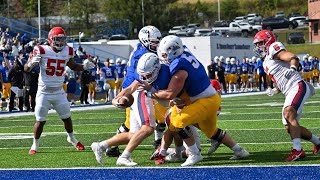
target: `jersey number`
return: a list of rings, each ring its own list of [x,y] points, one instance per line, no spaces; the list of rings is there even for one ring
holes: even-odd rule
[[[196,60],[194,56],[188,53],[185,53],[180,57],[184,58],[191,63],[192,66],[196,69],[200,66],[200,62],[199,64],[198,60]]]
[[[54,75],[58,76],[62,76],[65,69],[64,67],[65,61],[65,60],[48,59],[47,63],[46,74],[49,76],[54,76]]]

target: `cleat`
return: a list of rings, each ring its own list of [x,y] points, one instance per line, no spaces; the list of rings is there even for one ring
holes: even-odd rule
[[[106,156],[111,157],[119,157],[121,154],[119,150],[119,148],[117,145],[116,147],[108,148],[106,151]]]
[[[84,145],[79,142],[75,145],[75,147],[78,151],[82,151],[86,149],[85,148]]]
[[[219,142],[215,140],[211,139],[210,142],[211,140],[211,146],[209,150],[208,151],[208,155],[210,155],[217,150],[221,143],[222,142]]]
[[[158,147],[152,155],[151,154],[150,160],[156,160],[161,156],[162,156],[160,153],[160,147]]]
[[[296,149],[292,149],[291,153],[290,153],[289,157],[287,157],[286,161],[288,162],[295,161],[301,159],[305,157],[305,153],[303,149],[300,150],[302,151],[297,151]]]
[[[159,140],[154,140],[154,141],[153,145],[156,150],[161,144],[162,139],[157,139]]]
[[[249,152],[248,152],[244,149],[240,149],[242,150],[234,153],[234,155],[229,159],[232,160],[237,160],[245,158],[249,156],[250,155]]]
[[[102,156],[103,152],[103,149],[100,147],[98,142],[95,142],[91,144],[91,148],[95,155],[96,159],[98,163],[102,164],[104,163],[103,160]]]
[[[134,166],[139,165],[137,163],[133,162],[133,160],[132,159],[120,156],[117,160],[116,165],[123,166],[121,165],[128,166]]]
[[[29,155],[33,155],[37,153],[37,151],[35,150],[31,150],[30,148],[29,153]]]
[[[175,153],[172,153],[165,157],[165,161],[172,162],[178,162],[183,160],[182,155],[182,154],[179,155],[174,152]]]
[[[314,145],[313,155],[320,154],[320,144],[318,145]]]
[[[199,162],[203,159],[200,153],[200,152],[197,154],[190,154],[186,161],[182,164],[180,165],[183,167],[188,166],[192,166]]]
[[[166,160],[165,161],[166,157],[160,154],[158,158],[156,159],[155,164],[157,165],[164,164]]]

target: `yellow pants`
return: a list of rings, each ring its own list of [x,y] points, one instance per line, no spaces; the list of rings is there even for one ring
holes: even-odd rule
[[[248,80],[248,74],[241,74],[241,82],[247,82]]]
[[[237,83],[237,74],[229,74],[229,81],[227,81],[231,84],[233,84]]]
[[[313,77],[319,77],[319,71],[316,69],[315,69],[312,71]]]
[[[2,98],[5,99],[9,97],[10,97],[11,93],[11,83],[3,83],[2,88]]]
[[[88,90],[89,88],[89,93],[95,93],[96,92],[95,87],[96,89],[96,82],[94,81],[89,83],[89,87]]]
[[[202,98],[194,102],[189,105],[184,107],[178,114],[176,107],[176,106],[172,107],[172,112],[170,118],[170,122],[169,127],[170,131],[175,131],[176,128],[184,128],[189,125],[197,125],[204,134],[209,138],[211,138],[217,131],[217,112],[219,109],[221,101],[219,94],[205,98]]]
[[[121,89],[122,87],[123,79],[118,79],[118,81],[115,85],[115,89]]]
[[[106,80],[106,84],[107,82],[110,86],[110,89],[115,89],[116,83],[115,85],[115,80]]]

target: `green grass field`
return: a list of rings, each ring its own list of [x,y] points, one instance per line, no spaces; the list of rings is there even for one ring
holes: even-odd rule
[[[39,152],[35,155],[28,155],[28,151],[32,143],[32,131],[34,120],[34,116],[28,116],[4,118],[0,118],[0,147],[1,159],[0,168],[59,168],[82,167],[101,167],[96,161],[90,147],[91,143],[95,141],[100,141],[112,136],[118,127],[124,121],[125,111],[113,108],[107,108],[100,110],[94,110],[76,111],[72,113],[75,132],[79,140],[86,145],[86,150],[81,152],[74,149],[66,140],[66,135],[63,126],[56,113],[50,114],[41,139]],[[203,149],[202,154],[204,159],[198,166],[235,165],[239,166],[246,165],[279,165],[290,164],[294,165],[301,164],[320,164],[320,155],[316,156],[312,155],[313,146],[311,143],[303,141],[303,148],[305,149],[307,157],[301,161],[288,163],[284,162],[284,160],[291,149],[291,141],[281,122],[281,112],[284,95],[277,95],[271,98],[264,95],[249,96],[226,98],[222,99],[222,113],[219,117],[218,126],[226,131],[237,141],[252,154],[248,159],[236,161],[228,160],[233,155],[232,151],[223,145],[211,156],[206,155],[209,145],[208,141],[205,136],[201,134]],[[304,127],[310,128],[313,133],[320,134],[320,94],[320,90],[316,90],[318,94],[312,97],[305,106],[303,116],[301,123]],[[153,136],[143,142],[142,146],[133,152],[133,158],[141,167],[150,166],[156,166],[153,161],[147,160],[154,150],[151,145],[153,141]],[[105,157],[106,164],[102,167],[115,167],[116,158]],[[168,163],[163,166],[180,166],[181,163]],[[122,151],[125,146],[121,146]]]

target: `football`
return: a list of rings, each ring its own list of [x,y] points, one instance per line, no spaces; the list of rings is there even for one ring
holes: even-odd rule
[[[119,98],[118,102],[124,106],[126,107],[130,107],[133,103],[134,102],[134,98],[133,98],[132,94],[124,94],[123,96],[119,97]]]

